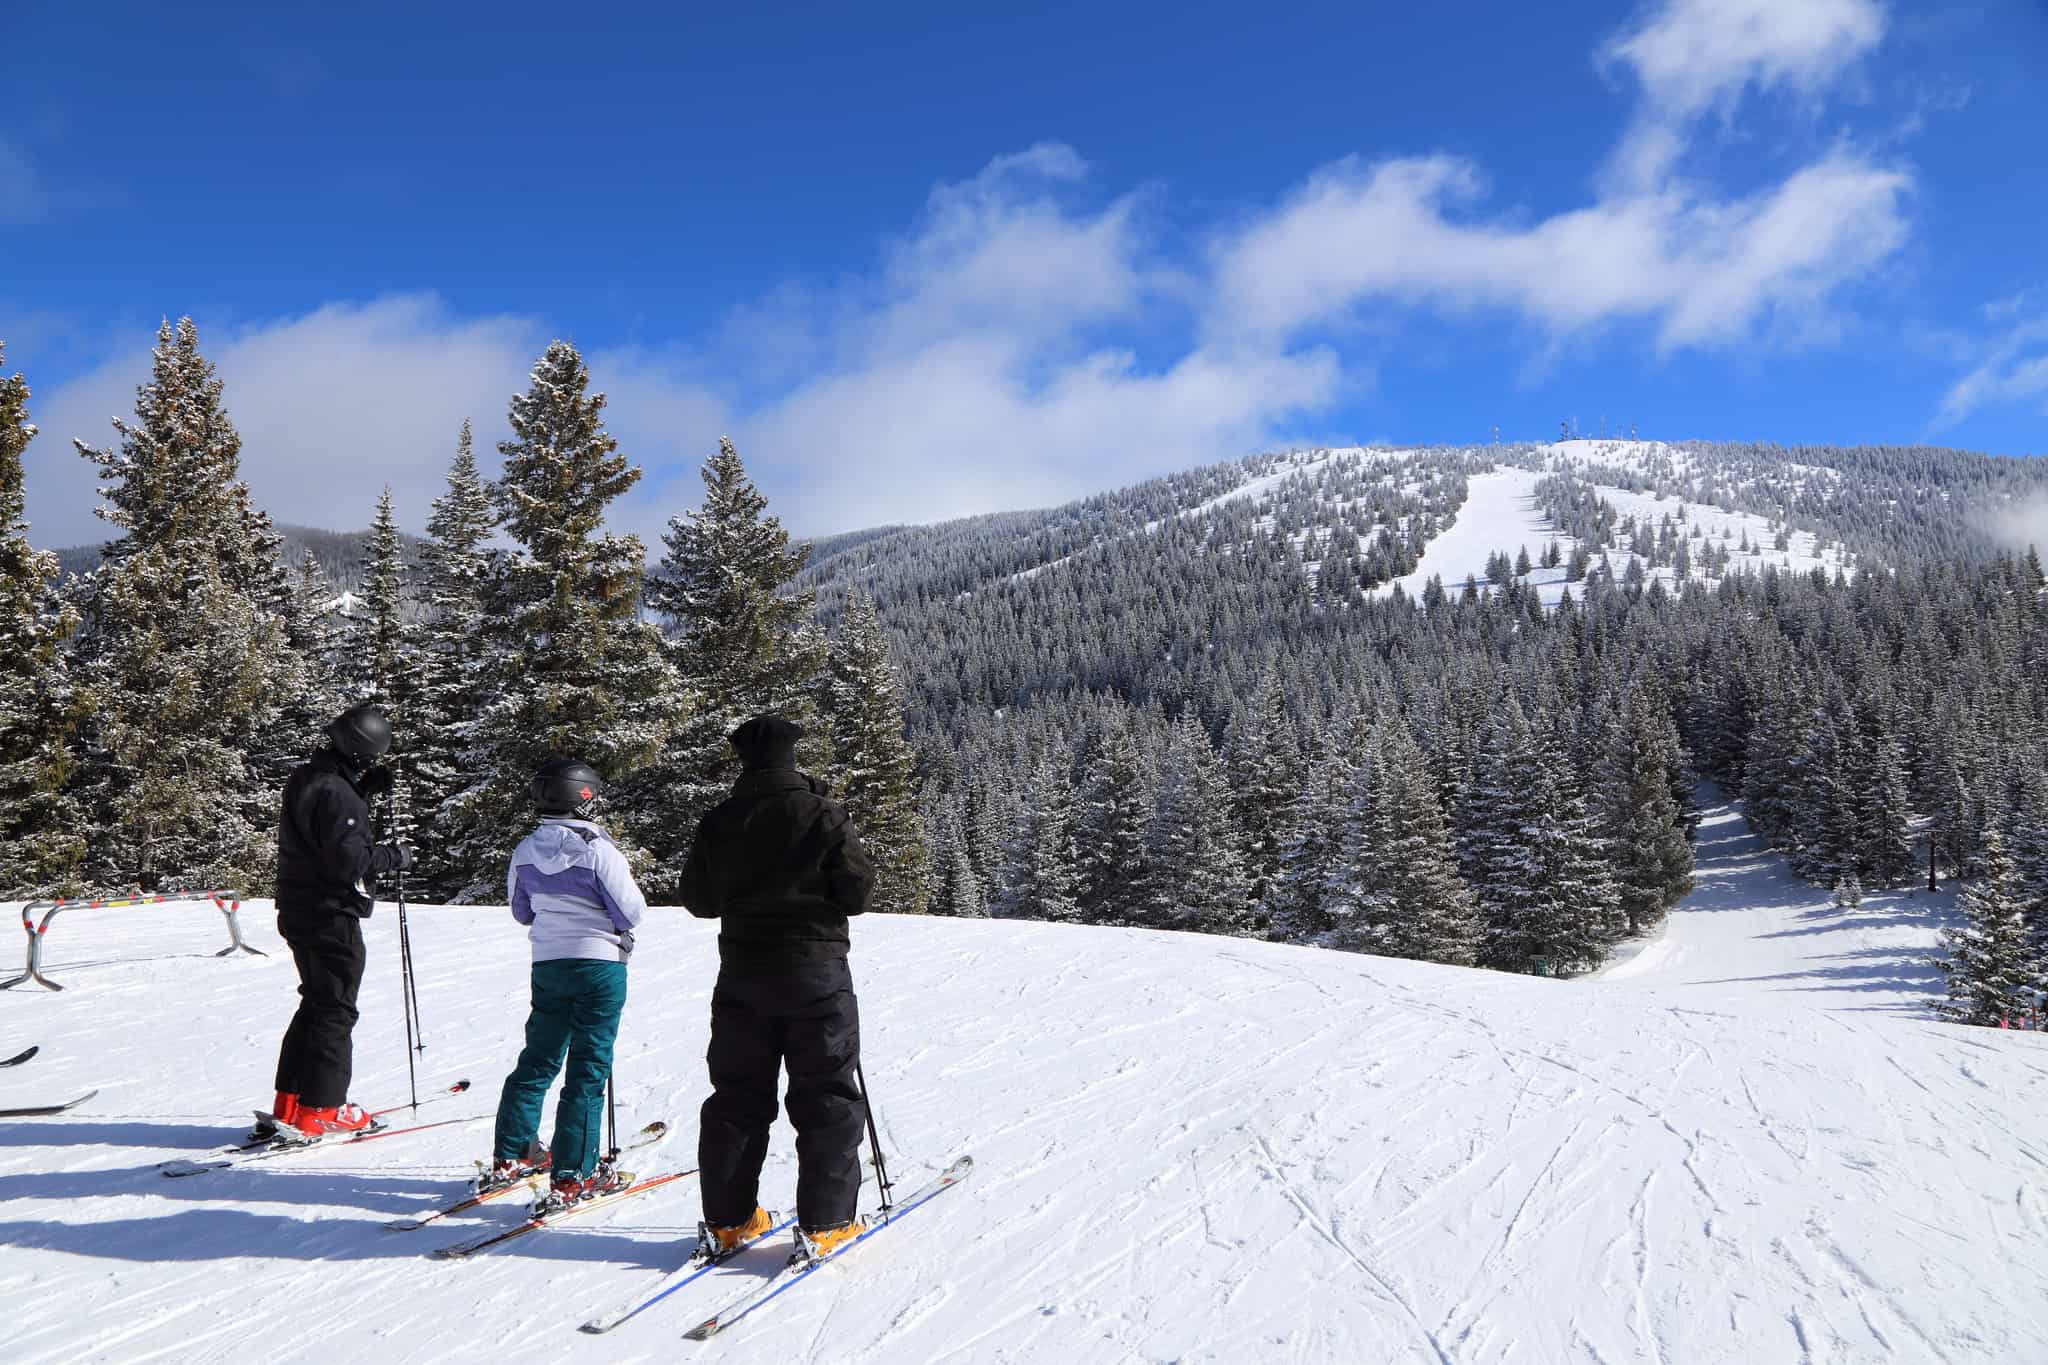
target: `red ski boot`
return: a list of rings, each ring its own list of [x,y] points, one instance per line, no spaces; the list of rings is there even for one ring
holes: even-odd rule
[[[337,1134],[351,1134],[369,1131],[379,1126],[372,1116],[353,1103],[332,1107],[309,1107],[300,1104],[297,1108],[290,1126],[306,1137],[324,1137]]]

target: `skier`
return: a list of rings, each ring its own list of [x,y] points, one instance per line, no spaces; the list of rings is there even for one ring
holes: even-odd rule
[[[371,1128],[372,1118],[347,1098],[352,1068],[352,1031],[358,1017],[356,1002],[366,960],[360,921],[373,913],[372,887],[379,876],[411,867],[413,854],[400,844],[372,845],[368,801],[390,787],[390,771],[376,763],[392,746],[392,727],[382,708],[364,703],[345,712],[326,727],[327,744],[290,775],[284,788],[279,829],[276,905],[279,931],[290,949],[299,974],[300,1003],[281,1044],[270,1122],[259,1121],[254,1137],[275,1136],[283,1125],[310,1137]]]
[[[729,738],[744,767],[729,799],[701,818],[681,881],[682,901],[694,916],[720,919],[720,970],[713,996],[708,1065],[713,1092],[701,1109],[699,1148],[703,1209],[700,1251],[722,1253],[767,1231],[771,1220],[757,1202],[759,1177],[775,1112],[778,1068],[787,1065],[787,1112],[797,1132],[799,1249],[804,1256],[822,1256],[865,1230],[856,1216],[861,1173],[858,1148],[868,1112],[855,1075],[859,1054],[857,1003],[847,962],[848,917],[866,910],[875,875],[844,809],[828,798],[826,785],[797,771],[794,747],[805,731],[780,716],[762,715],[739,726]]]
[[[512,916],[528,928],[532,945],[531,1004],[523,1049],[503,1088],[498,1111],[491,1171],[478,1182],[479,1193],[550,1170],[552,1187],[539,1206],[549,1211],[629,1185],[633,1177],[614,1168],[615,1153],[602,1153],[602,1104],[611,1075],[613,1048],[627,992],[627,964],[647,906],[623,855],[601,826],[584,817],[604,788],[597,771],[577,758],[553,758],[531,780],[530,795],[542,823],[517,846],[507,877]],[[539,1145],[538,1131],[545,1095],[567,1059],[551,1148]]]

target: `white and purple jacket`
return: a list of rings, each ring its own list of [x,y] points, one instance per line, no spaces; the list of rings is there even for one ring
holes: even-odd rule
[[[624,857],[598,825],[573,818],[548,818],[520,844],[513,855],[508,876],[508,895],[513,918],[530,927],[534,961],[581,959],[625,962],[633,949],[633,929],[642,921],[647,906]]]

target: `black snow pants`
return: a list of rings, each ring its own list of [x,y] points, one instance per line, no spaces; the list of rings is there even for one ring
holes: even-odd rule
[[[800,1225],[812,1231],[841,1225],[855,1218],[861,1177],[860,1150],[867,1113],[855,1076],[859,1045],[858,1010],[848,964],[841,959],[791,967],[768,975],[722,970],[713,995],[711,1036],[707,1057],[713,1091],[700,1116],[699,1163],[705,1221],[717,1227],[744,1223],[757,1207],[759,1178],[776,1110],[778,1068],[788,1069],[787,1114],[796,1131],[799,1166],[796,1209]]]
[[[306,1107],[335,1107],[347,1101],[352,1072],[352,1031],[358,1019],[357,997],[367,958],[359,920],[354,914],[336,913],[301,917],[280,915],[277,926],[290,949],[300,977],[300,1004],[284,1036],[276,1076],[276,1089],[297,1096]]]

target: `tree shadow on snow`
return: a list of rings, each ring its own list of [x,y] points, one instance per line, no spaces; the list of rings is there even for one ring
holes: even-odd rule
[[[63,1148],[95,1146],[134,1147],[174,1151],[209,1151],[225,1147],[237,1134],[219,1123],[183,1125],[134,1121],[85,1121],[70,1119],[59,1121],[37,1121],[0,1124],[0,1147],[40,1147]]]
[[[245,1260],[322,1261],[375,1261],[426,1260],[431,1250],[491,1224],[452,1219],[432,1230],[399,1233],[363,1221],[325,1222],[225,1208],[204,1208],[162,1217],[80,1223],[22,1220],[0,1223],[0,1245],[142,1264]],[[509,1258],[566,1263],[599,1263],[671,1271],[689,1251],[680,1235],[626,1236],[614,1230],[560,1228],[542,1236],[529,1237],[478,1258]]]
[[[1828,991],[1923,991],[1929,999],[1942,993],[1944,980],[1938,969],[1915,951],[1874,946],[1815,958],[1815,963],[1835,963],[1840,965],[1813,965],[1786,972],[1715,979],[1696,984],[1786,983],[1779,990],[1799,992]],[[1927,1010],[1927,999],[1855,1007],[1880,1012],[1919,1014]]]
[[[330,1207],[353,1207],[394,1216],[422,1213],[460,1196],[462,1180],[449,1178],[376,1176],[299,1168],[292,1171],[218,1171],[190,1177],[166,1177],[156,1164],[139,1167],[0,1175],[0,1203],[18,1199],[91,1199],[141,1195],[165,1199],[204,1202],[238,1201]]]

